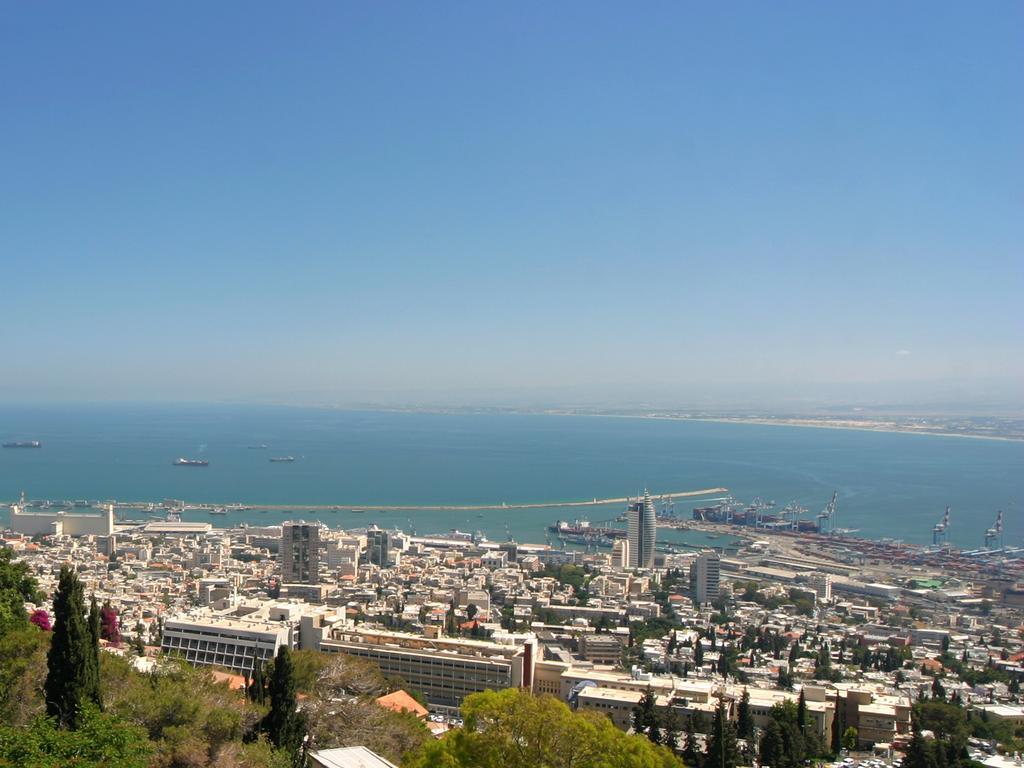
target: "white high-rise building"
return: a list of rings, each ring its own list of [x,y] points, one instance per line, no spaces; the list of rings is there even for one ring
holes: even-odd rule
[[[654,505],[649,494],[645,489],[643,499],[631,504],[627,510],[628,536],[628,558],[629,566],[635,568],[652,568],[654,563],[654,554],[656,535],[656,515]]]
[[[622,569],[629,568],[629,541],[626,539],[617,539],[613,545],[612,549],[611,562],[612,567]]]
[[[691,596],[694,604],[702,604],[715,601],[719,596],[720,574],[720,558],[717,552],[711,551],[705,551],[700,554],[692,564],[690,568],[690,576]]]
[[[821,572],[814,572],[808,578],[808,583],[814,590],[817,598],[826,601],[831,601],[832,597],[832,574]]]

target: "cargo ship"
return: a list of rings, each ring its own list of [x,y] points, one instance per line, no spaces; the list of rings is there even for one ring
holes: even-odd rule
[[[6,442],[2,444],[2,448],[41,448],[41,441],[35,440],[30,440],[26,441],[16,441]]]
[[[268,460],[273,463],[281,463],[294,462],[295,458],[292,456],[285,456],[281,457],[272,457]]]
[[[599,526],[592,526],[587,520],[576,520],[572,524],[559,520],[553,525],[548,526],[549,532],[557,534],[561,537],[568,536],[580,537],[582,539],[597,539],[606,538],[611,539],[626,538],[628,532],[624,529]]]
[[[195,459],[178,458],[172,462],[174,466],[204,467],[208,466],[209,462],[205,460]]]

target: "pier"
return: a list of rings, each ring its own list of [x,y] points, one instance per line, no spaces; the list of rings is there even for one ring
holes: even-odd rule
[[[633,497],[614,497],[581,501],[518,503],[506,503],[466,505],[439,504],[435,505],[379,505],[357,504],[330,504],[326,505],[294,504],[281,505],[250,503],[241,504],[236,502],[185,502],[187,508],[197,510],[226,509],[232,511],[243,509],[252,509],[284,512],[362,510],[369,512],[463,511],[471,512],[557,508],[585,507],[607,505],[622,505],[630,502]],[[727,488],[718,487],[713,488],[657,494],[655,498],[669,500],[727,493]],[[110,501],[120,508],[128,508],[144,510],[164,507],[162,503],[149,501]],[[16,502],[3,502],[9,504]]]

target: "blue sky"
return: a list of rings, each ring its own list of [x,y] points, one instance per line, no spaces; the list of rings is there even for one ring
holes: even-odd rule
[[[0,39],[3,117],[0,123],[0,278],[5,286],[0,399],[281,400],[601,400],[819,397],[1012,394],[1024,381],[1021,293],[1024,286],[1024,5],[1017,3],[648,3],[385,4],[309,3],[40,4],[5,3]]]

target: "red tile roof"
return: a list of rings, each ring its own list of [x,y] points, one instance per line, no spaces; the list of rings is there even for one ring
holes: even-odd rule
[[[394,692],[380,697],[376,700],[378,704],[387,709],[397,712],[409,712],[413,714],[418,718],[426,718],[430,712],[418,702],[409,694],[403,690],[398,690]]]

